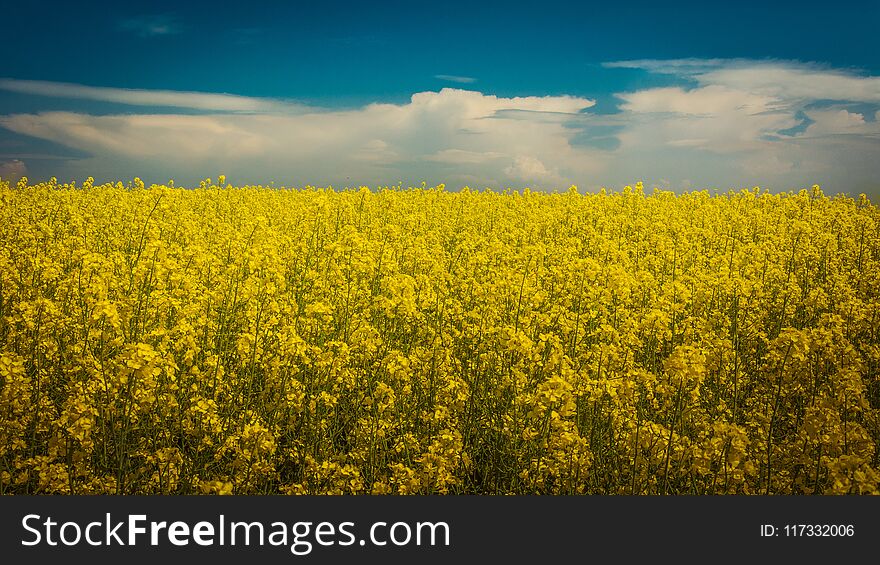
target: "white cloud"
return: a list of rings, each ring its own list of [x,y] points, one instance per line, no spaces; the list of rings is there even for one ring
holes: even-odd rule
[[[267,149],[267,140],[238,122],[259,118],[255,116],[218,115],[208,116],[184,115],[122,115],[96,116],[66,112],[48,112],[39,114],[21,114],[0,118],[0,125],[13,131],[99,154],[113,154],[131,157],[167,157],[173,159],[203,159],[207,157],[235,155],[252,157]]]
[[[675,60],[636,60],[605,63],[606,68],[622,68],[641,69],[654,73],[680,76],[695,80],[701,87],[710,85],[788,100],[840,100],[870,102],[880,102],[880,77],[863,75],[855,72],[830,68],[817,64],[783,60],[713,59],[679,59]]]
[[[403,104],[376,103],[346,110],[311,107],[280,101],[216,94],[117,89],[27,81],[0,80],[0,89],[37,94],[148,106],[175,106],[205,112],[201,115],[169,115],[147,111],[132,115],[91,115],[64,111],[0,116],[0,127],[74,148],[92,157],[61,162],[59,178],[139,176],[161,181],[171,177],[187,182],[223,172],[234,182],[276,182],[280,184],[393,184],[397,181],[544,188],[620,186],[640,180],[673,188],[762,186],[786,190],[819,183],[832,192],[880,191],[880,176],[877,78],[812,65],[780,61],[710,60],[612,62],[605,66],[636,68],[680,77],[682,85],[617,93],[621,112],[599,115],[589,112],[595,101],[577,96],[502,97],[469,90],[445,88],[437,92],[418,92]],[[590,140],[613,138],[619,142],[592,148]],[[828,99],[841,101],[829,107]]]
[[[880,135],[880,121],[866,121],[865,116],[860,113],[838,108],[819,109],[808,110],[804,113],[813,121],[806,129],[803,134],[805,138],[829,135],[851,135],[874,136]]]
[[[237,112],[290,112],[301,111],[302,106],[293,103],[269,99],[225,94],[176,91],[96,87],[77,84],[30,80],[0,79],[0,90],[32,95],[117,103],[138,106],[174,107],[208,111]]]
[[[723,86],[709,85],[688,90],[678,87],[649,89],[617,95],[623,100],[621,121],[626,125],[619,137],[624,148],[664,145],[684,149],[697,148],[720,153],[732,153],[766,149],[765,136],[798,124],[791,112],[779,110],[783,107],[779,99]]]
[[[390,164],[397,160],[399,156],[397,152],[390,148],[389,144],[380,139],[372,139],[367,141],[352,153],[352,159],[358,161],[369,162],[377,164]]]
[[[701,147],[706,146],[709,142],[709,140],[705,138],[698,138],[694,139],[673,139],[666,142],[666,145],[677,147]]]
[[[468,151],[457,149],[445,149],[424,157],[428,161],[453,164],[469,164],[484,163],[488,161],[505,157],[505,154],[493,151],[482,152]]]
[[[400,179],[451,182],[455,179],[496,179],[507,169],[507,181],[526,181],[553,188],[567,180],[597,171],[598,156],[591,149],[574,147],[569,140],[578,132],[559,120],[544,121],[539,118],[548,113],[578,118],[580,111],[593,105],[594,101],[570,96],[504,98],[471,91],[450,89],[417,93],[405,104],[371,104],[358,109],[342,111],[310,108],[299,113],[180,115],[150,114],[100,116],[68,112],[50,112],[0,117],[0,126],[15,132],[60,143],[91,154],[93,158],[79,164],[112,163],[101,167],[119,176],[154,174],[160,177],[173,176],[184,179],[221,170],[250,180],[269,179],[281,182],[337,182],[341,175],[355,183],[387,183]],[[505,118],[503,111],[522,111],[536,119]],[[523,154],[543,166],[523,160]]]
[[[511,178],[528,183],[536,182],[542,184],[549,181],[557,185],[567,182],[560,175],[556,168],[549,169],[544,163],[537,158],[525,155],[521,155],[516,158],[513,164],[505,168],[504,172]]]
[[[740,163],[740,167],[745,171],[757,177],[772,178],[792,172],[795,167],[795,163],[783,153],[770,151],[762,152],[758,150],[749,154],[744,155]]]
[[[27,168],[24,162],[18,159],[0,162],[0,179],[10,181],[16,181],[20,178],[27,175]]]
[[[141,37],[150,37],[172,35],[181,33],[183,29],[177,18],[172,15],[147,15],[121,20],[119,23],[119,29],[123,31],[130,31],[135,33]]]
[[[664,172],[689,183],[763,184],[785,189],[817,183],[830,185],[830,191],[877,190],[880,167],[874,162],[880,133],[878,122],[865,119],[865,115],[842,107],[820,108],[818,103],[836,99],[841,105],[854,104],[870,105],[880,103],[880,78],[800,62],[705,59],[685,59],[666,61],[643,60],[606,63],[608,68],[638,68],[654,73],[673,75],[695,86],[653,88],[620,94],[622,114],[614,116],[620,126],[621,147],[615,156]],[[810,120],[808,127],[797,129],[804,115]],[[608,169],[621,167],[613,162]]]
[[[721,65],[730,64],[732,60],[722,59],[704,59],[691,58],[687,59],[658,60],[650,59],[629,60],[606,62],[601,65],[606,68],[642,69],[655,73],[665,74],[684,75],[692,74],[716,68]]]
[[[775,63],[776,64],[761,64],[751,67],[722,67],[696,76],[699,83],[723,86],[793,101],[816,100],[840,100],[870,102],[880,102],[880,77],[866,77],[838,71],[820,69],[807,66],[792,66]]]
[[[762,95],[745,90],[731,88],[727,86],[710,85],[705,87],[688,90],[677,87],[649,89],[617,95],[624,101],[620,109],[635,112],[668,112],[691,115],[715,115],[733,110],[745,114],[754,114],[778,109],[778,98]]]
[[[445,81],[463,84],[471,84],[476,82],[476,78],[464,76],[441,74],[436,74],[434,78]]]

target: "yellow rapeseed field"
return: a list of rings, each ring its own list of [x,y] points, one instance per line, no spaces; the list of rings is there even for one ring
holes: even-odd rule
[[[114,184],[0,183],[0,494],[165,493],[788,494],[877,493],[880,480],[880,213],[866,198],[826,197],[819,188],[778,194],[753,189],[727,193],[646,191],[639,184],[611,194],[446,191],[444,187],[376,190],[288,189],[228,186],[223,178],[194,188]]]

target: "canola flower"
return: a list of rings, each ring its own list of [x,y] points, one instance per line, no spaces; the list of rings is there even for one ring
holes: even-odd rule
[[[880,213],[866,198],[827,197],[817,188],[774,195],[757,189],[735,192],[645,193],[641,183],[618,192],[597,194],[475,191],[428,188],[335,191],[329,188],[279,189],[231,186],[224,178],[190,189],[134,183],[0,183],[0,493],[430,494],[877,494],[880,481]]]

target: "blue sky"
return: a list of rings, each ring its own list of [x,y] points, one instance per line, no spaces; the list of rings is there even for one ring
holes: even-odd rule
[[[563,189],[572,183],[589,190],[639,181],[675,189],[763,186],[781,191],[817,183],[832,192],[880,194],[880,126],[880,63],[876,41],[880,3],[840,2],[822,7],[792,2],[744,2],[720,7],[701,3],[469,2],[420,3],[408,2],[253,2],[219,7],[203,2],[58,3],[37,1],[4,7],[5,54],[0,59],[0,177],[116,179],[138,176],[148,181],[188,183],[224,172],[234,182],[329,185],[432,184]]]

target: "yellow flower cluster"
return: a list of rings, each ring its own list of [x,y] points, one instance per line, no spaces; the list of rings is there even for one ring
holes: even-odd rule
[[[878,493],[880,470],[880,213],[866,198],[826,197],[818,188],[774,195],[757,189],[723,193],[644,191],[640,184],[610,194],[450,191],[441,187],[362,189],[234,187],[222,179],[191,189],[133,184],[0,183],[0,493],[204,493],[745,494]]]

